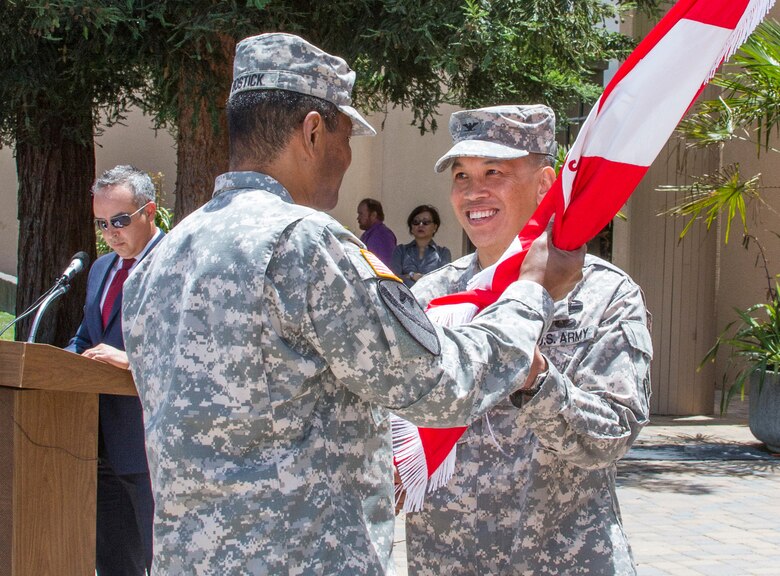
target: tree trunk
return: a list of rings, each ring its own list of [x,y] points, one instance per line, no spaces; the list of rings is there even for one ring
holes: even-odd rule
[[[190,65],[181,66],[178,113],[177,157],[177,176],[174,216],[176,223],[207,202],[212,196],[215,177],[228,170],[228,138],[225,108],[232,76],[232,61],[235,48],[235,39],[222,36],[221,43],[215,46],[219,51],[206,60],[193,61]],[[208,83],[216,83],[220,90],[216,101],[211,103],[205,95],[210,91],[202,88]]]
[[[16,165],[19,182],[18,201],[19,234],[18,253],[18,279],[16,312],[20,314],[40,296],[50,288],[69,263],[76,252],[86,251],[92,261],[96,253],[90,189],[95,173],[94,143],[91,139],[86,143],[78,143],[66,138],[64,133],[73,128],[47,118],[37,123],[43,133],[39,145],[28,142],[21,135],[16,141]],[[80,323],[86,294],[86,272],[73,279],[71,290],[52,304],[41,320],[35,341],[61,346],[66,345]],[[35,313],[19,322],[16,328],[16,340],[27,340]],[[82,111],[82,121],[91,124],[91,111]]]

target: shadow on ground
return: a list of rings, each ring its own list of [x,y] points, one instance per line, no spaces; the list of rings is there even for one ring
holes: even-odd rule
[[[665,445],[638,448],[632,449],[632,453],[618,464],[617,486],[625,488],[637,488],[650,491],[663,492],[672,492],[685,495],[710,494],[715,492],[718,478],[728,478],[769,477],[780,472],[780,458],[764,450],[753,448],[749,451],[746,446],[726,444],[712,444],[697,447]]]
[[[763,444],[757,442],[753,443],[745,443],[725,442],[699,434],[695,436],[681,437],[682,436],[664,438],[663,442],[637,442],[631,449],[625,460],[660,460],[667,461],[690,460],[694,461],[703,460],[736,460],[740,461],[773,460],[780,462],[780,457],[769,452]]]

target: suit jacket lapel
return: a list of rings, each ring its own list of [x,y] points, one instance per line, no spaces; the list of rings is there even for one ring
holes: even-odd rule
[[[97,338],[93,337],[93,342],[97,343],[101,341],[104,332],[102,324],[101,304],[102,296],[106,288],[106,285],[111,272],[118,258],[117,254],[113,254],[113,258],[106,258],[103,270],[98,269],[94,271],[96,275],[96,280],[95,293],[88,296],[86,305],[85,316],[88,320],[90,333],[99,337]]]
[[[115,320],[121,310],[122,300],[122,294],[121,291],[116,299],[105,329],[107,332]],[[150,247],[139,261],[143,260],[156,246],[164,236],[164,233],[157,236]],[[108,274],[107,274],[103,281],[103,286],[100,293],[102,295],[105,285],[106,279]],[[112,266],[108,269],[111,270],[116,263],[116,259],[112,260]]]

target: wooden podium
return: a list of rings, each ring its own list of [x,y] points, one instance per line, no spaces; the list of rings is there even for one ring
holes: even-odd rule
[[[47,345],[0,341],[0,576],[95,576],[95,538],[98,402],[98,393],[137,395],[130,372]]]

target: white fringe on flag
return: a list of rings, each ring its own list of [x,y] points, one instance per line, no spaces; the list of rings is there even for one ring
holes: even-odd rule
[[[751,0],[749,4],[746,8],[739,22],[732,32],[719,57],[714,64],[704,83],[708,82],[712,79],[720,65],[731,57],[747,39],[766,15],[775,3],[775,0]]]
[[[516,236],[504,252],[497,262],[475,274],[467,283],[467,290],[480,289],[492,289],[494,274],[499,264],[511,256],[523,251],[523,247],[520,239]]]
[[[429,493],[447,484],[451,477],[453,476],[457,459],[456,450],[457,444],[455,444],[445,459],[430,478],[428,482],[427,492]]]
[[[402,494],[405,490],[406,496],[403,507],[404,512],[420,511],[424,499],[428,478],[428,471],[422,443],[416,426],[398,417],[390,415],[393,434],[393,451],[398,473],[401,478],[401,484],[396,486],[396,506]]]
[[[454,446],[446,458],[429,479],[428,470],[422,445],[417,427],[402,418],[391,414],[390,418],[393,432],[393,450],[398,473],[401,478],[401,484],[395,487],[395,500],[397,505],[402,495],[406,494],[403,506],[403,512],[416,512],[421,510],[424,502],[426,492],[431,492],[446,484],[453,475],[456,461],[456,447]]]

